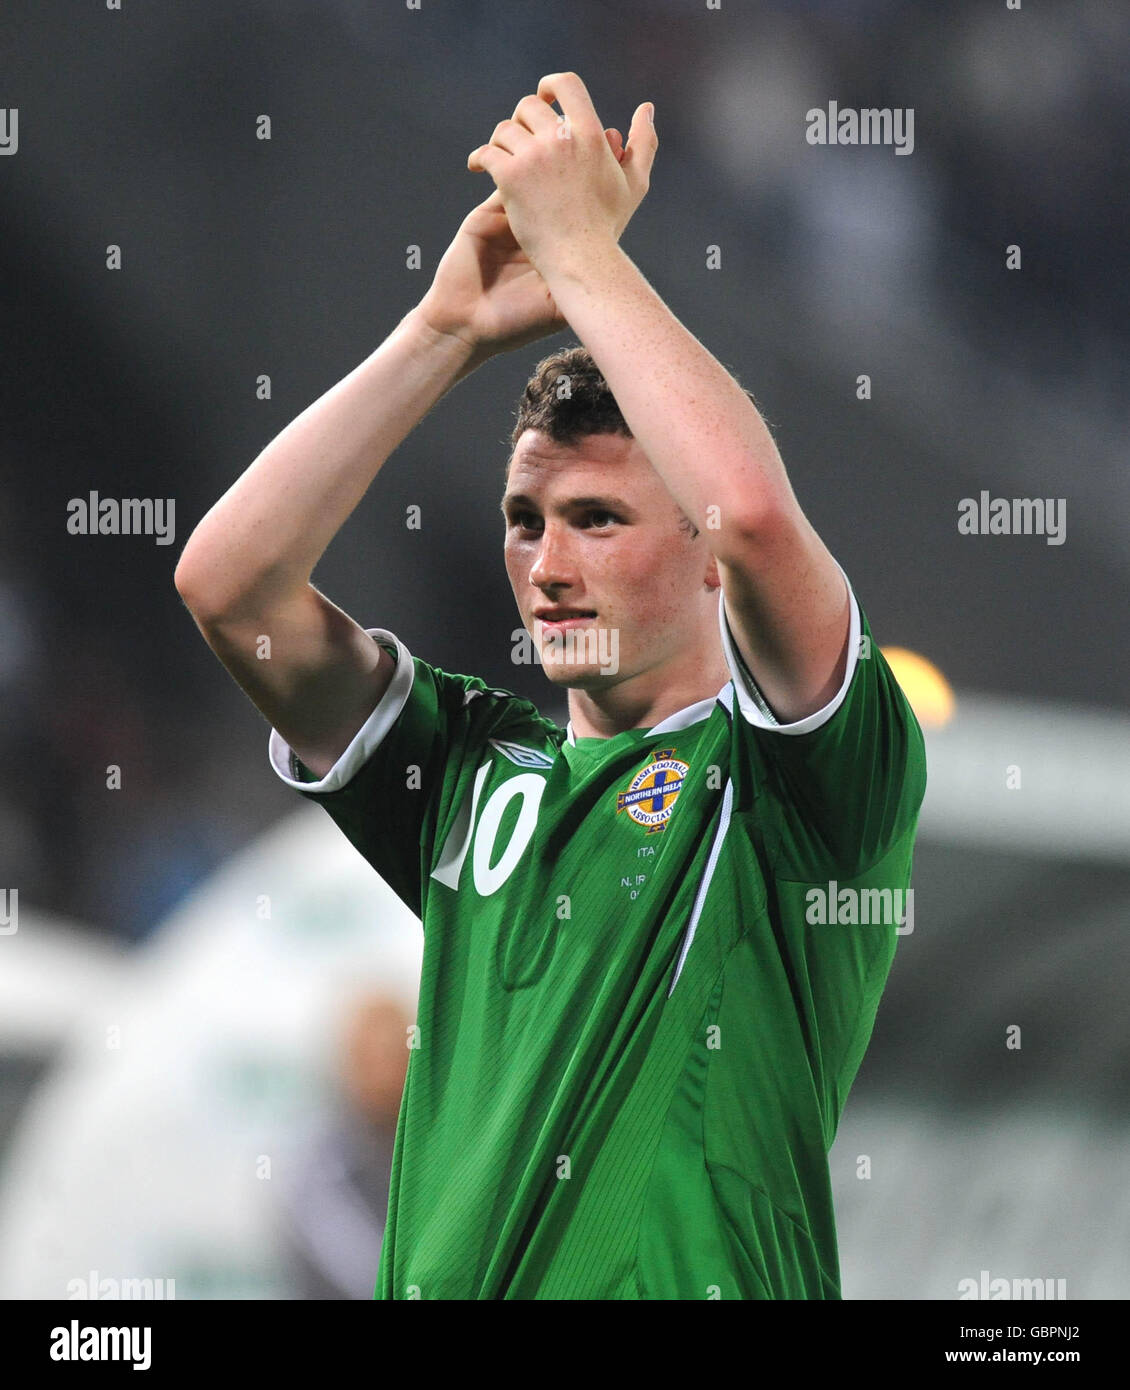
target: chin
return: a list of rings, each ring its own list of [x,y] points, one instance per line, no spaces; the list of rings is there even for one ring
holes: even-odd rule
[[[615,676],[611,673],[605,673],[599,667],[588,665],[582,666],[553,661],[543,663],[543,672],[554,685],[564,688],[591,690],[613,683]]]

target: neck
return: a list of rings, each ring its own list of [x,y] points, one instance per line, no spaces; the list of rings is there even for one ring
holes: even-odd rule
[[[631,729],[654,727],[682,709],[706,699],[713,699],[729,681],[730,674],[719,642],[716,650],[709,653],[696,652],[693,660],[687,660],[679,673],[649,671],[596,691],[573,688],[568,689],[568,709],[575,738],[595,737],[608,738]]]

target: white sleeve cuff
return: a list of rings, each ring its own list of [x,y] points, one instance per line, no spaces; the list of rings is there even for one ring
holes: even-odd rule
[[[411,653],[395,635],[386,629],[374,628],[365,630],[373,639],[384,639],[395,645],[397,652],[397,664],[390,685],[365,722],[328,773],[320,780],[311,782],[296,780],[292,775],[292,750],[276,729],[271,728],[268,751],[271,767],[288,787],[307,792],[334,792],[347,785],[371,756],[400,714],[412,689],[415,670]]]
[[[719,621],[723,648],[740,712],[747,722],[759,728],[787,735],[797,735],[807,733],[820,727],[829,720],[842,703],[850,686],[858,658],[860,644],[861,620],[856,598],[845,573],[837,563],[847,588],[850,606],[850,627],[844,677],[839,689],[824,707],[793,723],[781,724],[774,716],[736,647],[726,617],[724,592],[719,589]]]

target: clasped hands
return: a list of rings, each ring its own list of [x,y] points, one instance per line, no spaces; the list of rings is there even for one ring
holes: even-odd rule
[[[498,123],[489,142],[474,149],[468,157],[468,170],[490,174],[503,201],[512,233],[543,278],[569,271],[607,249],[612,249],[647,191],[657,145],[651,103],[642,103],[634,113],[626,147],[618,130],[603,127],[584,84],[574,72],[544,75],[535,93],[520,100],[511,118]],[[552,108],[555,101],[561,106],[561,115]]]

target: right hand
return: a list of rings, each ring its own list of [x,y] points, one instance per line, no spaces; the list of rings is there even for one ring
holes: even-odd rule
[[[483,358],[512,350],[561,330],[566,324],[547,286],[512,233],[501,195],[497,189],[467,215],[439,264],[431,287],[420,303],[419,312],[434,330],[462,338]],[[604,132],[619,161],[624,159],[622,138],[616,129]]]

